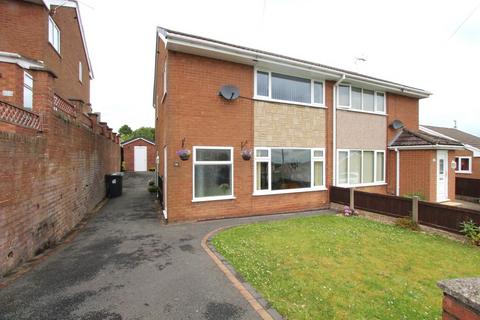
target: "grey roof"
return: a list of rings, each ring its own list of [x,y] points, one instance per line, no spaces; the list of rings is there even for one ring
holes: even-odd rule
[[[404,128],[402,131],[391,144],[390,146],[394,147],[415,146],[436,146],[440,145],[445,146],[462,146],[462,144],[456,141],[438,136],[432,135],[424,132],[418,131],[414,132]]]
[[[480,149],[480,137],[473,135],[455,128],[440,127],[434,126],[429,126],[423,125],[421,126],[431,130],[443,135],[447,136],[460,142],[464,144],[467,144],[479,149]]]
[[[376,81],[380,81],[394,85],[403,87],[406,89],[410,89],[420,91],[427,95],[431,95],[431,93],[425,90],[418,88],[382,79],[351,71],[318,63],[300,59],[287,56],[262,50],[252,48],[234,44],[212,39],[204,37],[186,33],[173,30],[161,27],[157,27],[160,29],[168,33],[178,34],[177,35],[189,37],[214,43],[227,46],[268,55],[275,56],[280,58],[287,59],[298,62],[312,65],[338,72],[345,73],[362,77],[372,80]]]

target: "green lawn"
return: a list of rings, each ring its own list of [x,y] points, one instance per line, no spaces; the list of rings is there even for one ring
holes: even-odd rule
[[[222,254],[248,282],[253,285],[286,319],[437,319],[441,317],[442,291],[435,285],[438,280],[449,278],[480,276],[480,250],[474,246],[462,244],[442,237],[424,234],[356,217],[316,216],[241,226],[226,230],[216,235],[212,241],[218,252]]]

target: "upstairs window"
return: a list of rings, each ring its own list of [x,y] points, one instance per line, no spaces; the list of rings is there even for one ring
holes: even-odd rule
[[[256,97],[281,102],[289,102],[306,105],[320,106],[324,106],[324,82],[311,79],[277,73],[262,71],[256,71],[256,81],[255,92]]]
[[[458,173],[472,173],[472,169],[471,164],[472,158],[470,157],[456,157],[455,159],[456,167],[455,171]]]
[[[339,107],[368,112],[380,113],[385,114],[385,93],[367,89],[360,88],[349,85],[344,84],[339,86],[338,91],[338,103]]]
[[[23,104],[24,108],[29,109],[31,110],[33,106],[33,78],[29,73],[25,72],[24,71],[24,75],[23,96]]]
[[[60,30],[52,18],[52,17],[49,16],[48,30],[48,34],[49,42],[55,49],[59,54],[60,52]]]
[[[79,61],[79,73],[78,71],[79,77],[79,81],[82,82],[83,82],[83,69],[82,62]]]

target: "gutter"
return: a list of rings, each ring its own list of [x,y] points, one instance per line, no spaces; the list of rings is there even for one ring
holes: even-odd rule
[[[346,79],[346,75],[344,73],[341,78],[334,84],[333,91],[333,145],[332,147],[333,151],[332,160],[333,168],[332,185],[336,187],[336,178],[337,174],[336,165],[337,154],[336,149],[336,136],[337,126],[336,119],[338,99],[337,96],[337,89],[339,84]]]
[[[414,145],[412,146],[391,146],[387,148],[390,150],[440,150],[460,150],[464,149],[464,146],[458,145],[459,146],[449,145]]]

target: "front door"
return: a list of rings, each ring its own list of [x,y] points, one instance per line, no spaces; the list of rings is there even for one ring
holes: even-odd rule
[[[147,147],[145,146],[134,146],[134,170],[135,172],[140,171],[147,171]]]
[[[438,150],[437,153],[437,202],[445,201],[448,200],[448,161],[448,151],[444,150]]]

